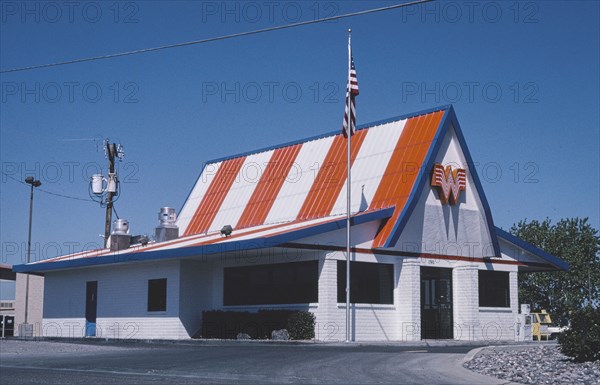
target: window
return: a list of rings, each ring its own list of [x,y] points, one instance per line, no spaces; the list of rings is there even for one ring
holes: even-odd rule
[[[224,268],[224,306],[243,305],[284,304],[310,303],[318,301],[318,261],[309,261],[290,263]]]
[[[385,264],[358,262],[351,262],[350,283],[350,302],[355,303],[382,304],[393,304],[393,273],[394,269],[392,264]],[[346,303],[346,261],[337,261],[337,297],[338,303]]]
[[[148,280],[148,304],[147,306],[148,312],[161,311],[166,311],[167,287],[167,279],[166,278],[162,279],[154,279]]]
[[[509,273],[507,272],[480,270],[479,273],[479,307],[510,307]]]

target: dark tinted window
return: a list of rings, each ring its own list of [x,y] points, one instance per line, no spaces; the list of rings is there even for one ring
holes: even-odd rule
[[[152,279],[148,281],[148,312],[157,311],[166,311],[167,284],[167,279]]]
[[[308,261],[291,263],[224,268],[224,305],[228,306],[237,305],[284,304],[309,303],[318,301],[318,261]]]
[[[394,284],[393,277],[393,264],[368,263],[362,262],[351,262],[350,267],[350,299],[352,303],[383,304],[393,304],[393,288]],[[346,303],[346,261],[337,261],[337,301],[340,303]]]
[[[510,307],[509,272],[504,272],[480,270],[479,273],[479,307]]]

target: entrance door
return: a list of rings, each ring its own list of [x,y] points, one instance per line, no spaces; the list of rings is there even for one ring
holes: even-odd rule
[[[1,326],[0,327],[0,335],[2,338],[6,337],[10,337],[14,336],[14,316],[4,315],[5,316],[0,315]]]
[[[453,339],[453,319],[452,296],[452,269],[445,268],[421,267],[421,339]]]
[[[85,332],[85,336],[91,337],[96,336],[96,326],[97,304],[97,281],[90,281],[86,283],[86,309],[85,313],[86,321]]]

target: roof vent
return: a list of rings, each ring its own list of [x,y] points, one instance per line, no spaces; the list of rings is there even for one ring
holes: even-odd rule
[[[179,230],[176,224],[175,225],[177,217],[175,209],[168,207],[164,207],[159,210],[158,217],[160,223],[155,229],[155,236],[156,242],[162,242],[171,240],[179,237]]]
[[[129,232],[129,224],[128,220],[122,219],[118,219],[114,221],[113,225],[114,225],[113,229],[112,234],[128,234]]]
[[[111,251],[117,251],[129,248],[131,241],[131,237],[129,234],[129,222],[124,219],[117,219],[113,224],[113,230],[110,237],[110,247]]]

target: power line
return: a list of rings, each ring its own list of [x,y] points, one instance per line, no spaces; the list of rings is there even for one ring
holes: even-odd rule
[[[36,188],[36,191],[63,198],[81,201],[98,203],[91,199],[72,196],[63,194],[57,193],[40,188]],[[3,174],[9,178],[19,183],[26,185],[26,183],[22,181],[17,179],[11,175],[3,171],[2,174]]]
[[[38,188],[37,191],[43,192],[47,194],[59,197],[75,200],[89,202],[94,202],[94,201],[88,198],[83,198],[72,196],[62,194],[53,192],[46,190]]]
[[[435,0],[417,0],[415,1],[361,11],[334,16],[284,25],[255,30],[209,38],[154,47],[136,50],[84,58],[70,60],[66,61],[8,69],[4,70],[0,70],[0,73],[5,73],[20,72],[44,68],[101,60],[134,55],[163,50],[218,41],[280,30],[292,28],[319,23],[364,15],[379,12],[387,11],[409,6],[430,2]]]

